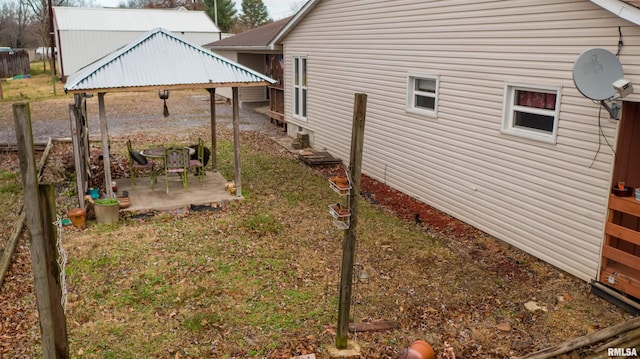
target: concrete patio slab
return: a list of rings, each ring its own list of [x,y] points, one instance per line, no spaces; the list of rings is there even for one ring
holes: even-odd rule
[[[115,180],[117,184],[117,196],[121,196],[126,190],[131,200],[131,205],[122,211],[141,213],[152,211],[166,211],[180,209],[188,209],[192,206],[218,206],[226,202],[243,199],[228,192],[224,186],[229,182],[218,172],[206,172],[204,184],[200,182],[199,178],[190,173],[188,187],[185,191],[179,178],[175,176],[169,177],[169,194],[166,190],[164,174],[159,177],[154,189],[151,188],[151,181],[149,177],[136,178],[136,183],[133,187],[129,178]]]

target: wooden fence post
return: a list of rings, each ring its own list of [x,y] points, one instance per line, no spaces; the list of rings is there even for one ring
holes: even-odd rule
[[[349,228],[345,232],[343,243],[343,254],[341,272],[338,323],[336,335],[336,349],[346,349],[347,347],[349,316],[350,310],[352,287],[353,266],[355,254],[358,202],[360,190],[362,154],[363,150],[364,128],[365,123],[367,95],[362,93],[357,93],[354,97],[354,105],[352,131],[350,160],[351,195],[349,200],[350,222]]]
[[[40,323],[43,358],[48,359],[61,359],[69,357],[66,330],[66,325],[59,295],[51,295],[55,293],[62,293],[57,279],[51,279],[58,271],[57,264],[52,256],[52,251],[46,241],[51,240],[52,232],[51,214],[43,213],[44,208],[51,210],[51,205],[41,205],[34,149],[29,105],[25,103],[18,103],[13,105],[15,128],[24,194],[24,200],[28,226],[31,237],[31,258],[34,277],[36,298]]]
[[[62,302],[62,285],[60,275],[60,269],[58,263],[59,253],[57,243],[57,227],[54,223],[56,220],[55,189],[52,184],[39,184],[39,200],[40,210],[42,214],[43,242],[45,258],[45,265],[47,269],[48,277],[47,283],[49,291],[51,312],[53,323],[55,354],[56,359],[69,358],[66,319]]]

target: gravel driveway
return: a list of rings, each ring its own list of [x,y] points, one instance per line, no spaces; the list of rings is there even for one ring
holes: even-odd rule
[[[119,93],[105,94],[105,110],[109,135],[118,137],[138,133],[164,133],[168,131],[185,130],[210,126],[210,103],[208,93],[202,90],[185,91],[172,91],[167,102],[170,115],[163,117],[163,103],[154,92]],[[38,143],[46,142],[48,137],[57,138],[70,137],[69,105],[73,103],[73,97],[67,96],[51,100],[39,101],[30,103],[34,141]],[[239,113],[241,131],[258,131],[270,136],[285,136],[282,128],[272,124],[267,116],[246,105]],[[13,115],[11,103],[1,103],[0,108],[0,144],[16,143]],[[87,108],[90,136],[100,136],[100,128],[97,96],[87,99]],[[232,105],[219,100],[216,104],[216,123],[232,128]]]

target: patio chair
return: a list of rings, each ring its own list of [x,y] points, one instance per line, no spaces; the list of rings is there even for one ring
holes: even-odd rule
[[[169,193],[169,175],[174,174],[178,174],[181,179],[185,191],[188,187],[188,177],[189,155],[189,148],[169,148],[165,150],[165,174],[166,192]]]
[[[196,147],[194,156],[191,156],[189,163],[189,169],[193,169],[196,176],[198,176],[201,183],[204,183],[205,177],[205,172],[204,149],[204,144],[203,140],[199,137],[198,142]]]
[[[155,166],[154,162],[149,160],[139,152],[132,149],[131,139],[128,139],[126,143],[130,162],[129,167],[131,182],[132,186],[135,186],[136,173],[143,173],[148,172],[150,176],[151,180],[151,188],[153,189],[157,181]]]

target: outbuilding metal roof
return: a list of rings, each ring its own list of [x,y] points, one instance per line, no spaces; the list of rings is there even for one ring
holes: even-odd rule
[[[207,32],[212,33],[221,32],[215,24],[204,11],[190,11],[183,8],[175,9],[135,9],[101,8],[59,7],[54,7],[56,25],[59,31],[81,30],[94,31],[148,31],[159,26],[173,32]]]
[[[65,88],[65,92],[113,92],[158,87],[164,89],[176,89],[199,88],[257,86],[268,85],[277,82],[266,76],[177,37],[163,28],[158,28],[149,32],[145,36],[81,69],[68,77]]]

